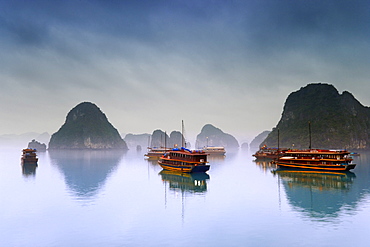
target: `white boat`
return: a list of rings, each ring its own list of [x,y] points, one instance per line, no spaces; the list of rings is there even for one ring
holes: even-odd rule
[[[202,149],[206,154],[213,155],[225,155],[226,151],[224,147],[219,147],[207,146]]]
[[[166,148],[162,147],[158,148],[159,147],[156,147],[152,148],[148,148],[148,152],[145,154],[143,155],[145,156],[149,159],[158,159],[164,154],[167,152],[173,150],[170,148]]]

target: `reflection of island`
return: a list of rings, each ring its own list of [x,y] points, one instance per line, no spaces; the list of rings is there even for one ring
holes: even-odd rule
[[[51,159],[52,164],[56,165],[63,174],[67,185],[74,194],[79,198],[87,198],[94,197],[105,182],[110,173],[115,170],[124,152],[116,150],[112,151],[94,150],[83,150],[79,151],[75,150],[49,150],[49,154]]]
[[[207,191],[207,184],[206,180],[210,179],[209,178],[209,175],[205,173],[180,173],[163,170],[159,173],[161,176],[163,181],[168,182],[169,182],[169,186],[170,190],[180,191],[183,192],[198,193],[202,193]]]
[[[274,175],[277,175],[279,179],[279,185],[281,180],[282,181],[288,200],[294,208],[305,213],[312,218],[323,219],[337,217],[342,207],[353,204],[355,200],[352,198],[351,189],[353,182],[356,177],[354,173],[348,172],[343,173],[329,172],[297,171],[299,170],[278,170],[280,169],[273,171]]]

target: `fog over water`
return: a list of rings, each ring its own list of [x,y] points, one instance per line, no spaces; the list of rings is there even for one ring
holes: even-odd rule
[[[90,101],[99,106],[120,133],[151,133],[158,128],[168,132],[181,129],[181,120],[185,121],[188,138],[195,138],[205,124],[212,124],[242,141],[250,142],[256,135],[265,130],[270,130],[278,123],[286,96],[311,82],[327,82],[332,84],[341,92],[348,89],[362,104],[369,106],[370,48],[369,1],[272,1],[107,1],[63,1],[53,2],[41,0],[31,1],[0,1],[0,81],[2,88],[0,95],[1,110],[0,135],[32,132],[53,134],[62,125],[69,110],[83,101]]]
[[[112,151],[74,151],[38,152],[38,166],[20,166],[20,149],[0,149],[0,230],[1,244],[5,246],[187,246],[365,246],[370,242],[368,220],[370,213],[370,155],[366,152],[354,158],[357,168],[346,173],[295,172],[277,171],[275,166],[267,161],[255,161],[250,152],[227,152],[225,157],[213,157],[208,159],[211,168],[207,173],[195,174],[184,174],[165,171],[154,161],[144,159],[143,152],[133,150],[123,153]]]

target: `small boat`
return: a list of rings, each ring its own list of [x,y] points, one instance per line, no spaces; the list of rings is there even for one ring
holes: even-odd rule
[[[187,173],[200,172],[205,172],[209,170],[210,166],[207,161],[207,154],[202,150],[190,150],[182,147],[181,149],[175,148],[161,156],[158,162],[161,167],[166,170],[183,172]]]
[[[254,154],[252,155],[257,159],[275,159],[279,157],[277,156],[281,156],[285,153],[284,152],[288,150],[289,149],[273,148],[269,148],[265,145],[264,145]]]
[[[226,151],[224,147],[219,147],[207,146],[202,149],[206,154],[213,155],[225,155]]]
[[[154,147],[152,148],[148,148],[148,152],[145,154],[143,155],[145,156],[149,159],[158,159],[164,154],[167,152],[172,150],[171,148],[167,148],[159,147],[161,148]]]
[[[311,149],[306,150],[291,150],[285,151],[283,156],[277,158],[274,162],[278,167],[287,168],[302,169],[306,170],[337,171],[347,171],[355,168],[356,164],[352,164],[353,159],[349,156],[350,152],[343,150],[331,150]]]
[[[38,157],[37,159],[36,153],[36,149],[26,148],[27,149],[23,149],[22,154],[21,160],[23,165],[29,164],[32,165],[37,165]]]

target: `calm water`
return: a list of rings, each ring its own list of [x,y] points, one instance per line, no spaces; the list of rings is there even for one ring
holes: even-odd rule
[[[255,163],[250,152],[227,153],[224,159],[210,159],[211,169],[207,174],[197,176],[166,173],[154,162],[145,160],[142,153],[131,151],[127,153],[101,152],[53,152],[39,153],[39,166],[35,169],[22,170],[20,163],[21,149],[2,149],[0,156],[0,246],[7,246],[370,246],[370,155],[362,154],[354,159],[358,165],[352,173],[342,174],[272,173],[273,168],[267,163]]]

